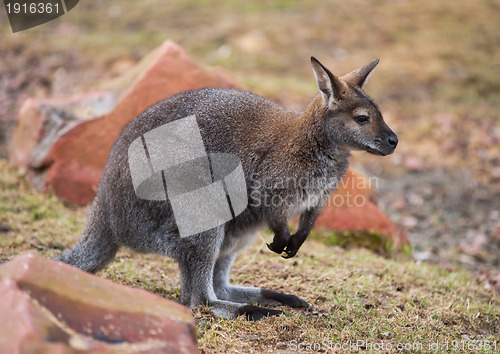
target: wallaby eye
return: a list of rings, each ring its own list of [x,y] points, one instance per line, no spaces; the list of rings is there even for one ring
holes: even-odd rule
[[[354,118],[357,123],[361,125],[368,124],[369,122],[369,117],[365,115],[359,115],[361,116],[357,116]]]

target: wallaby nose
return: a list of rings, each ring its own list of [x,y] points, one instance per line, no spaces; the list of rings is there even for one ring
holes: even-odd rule
[[[391,135],[387,138],[387,142],[392,148],[396,148],[396,147],[398,143],[398,139],[396,135]]]

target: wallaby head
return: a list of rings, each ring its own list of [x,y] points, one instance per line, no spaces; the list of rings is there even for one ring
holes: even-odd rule
[[[343,146],[350,150],[362,150],[377,155],[384,156],[393,153],[398,143],[398,139],[394,132],[387,126],[376,103],[364,92],[362,88],[368,77],[380,60],[377,59],[359,69],[340,77],[334,75],[315,58],[311,56],[311,62],[318,86],[321,92],[323,109],[325,110],[325,129],[328,139],[337,145]]]

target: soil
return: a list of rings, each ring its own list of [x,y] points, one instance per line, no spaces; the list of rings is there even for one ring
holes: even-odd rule
[[[382,207],[387,210],[393,221],[404,227],[414,247],[413,258],[440,264],[444,266],[459,265],[480,273],[498,270],[500,266],[500,241],[498,234],[500,227],[500,191],[491,189],[474,180],[468,171],[451,171],[442,170],[433,172],[420,171],[406,174],[403,178],[393,178],[381,181],[379,185],[379,201]]]

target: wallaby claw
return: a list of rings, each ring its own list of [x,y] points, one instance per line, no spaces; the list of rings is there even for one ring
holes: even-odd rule
[[[283,255],[282,258],[287,259],[291,258],[295,256],[298,250],[296,249],[288,249],[288,248],[283,251],[287,254],[285,255]]]

